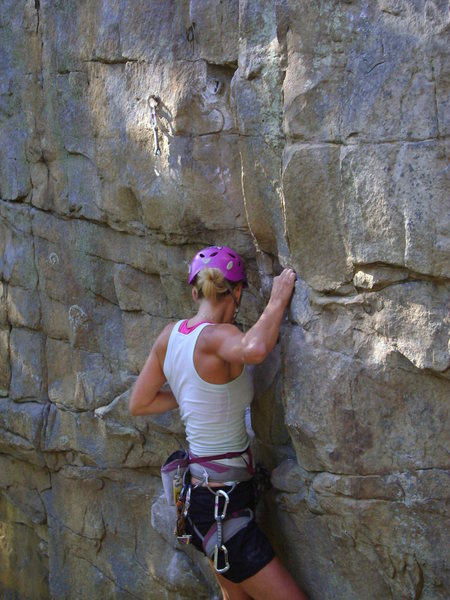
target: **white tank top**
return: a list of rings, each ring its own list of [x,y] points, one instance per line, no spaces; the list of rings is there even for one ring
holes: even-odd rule
[[[253,397],[253,383],[248,369],[245,365],[242,372],[235,380],[225,384],[211,384],[202,379],[197,372],[194,365],[194,351],[198,337],[205,327],[215,325],[208,323],[202,323],[188,330],[186,321],[180,321],[174,326],[169,339],[163,369],[166,378],[179,405],[181,417],[186,429],[186,436],[191,452],[198,456],[205,456],[231,452],[241,452],[247,448],[249,441],[245,423],[245,411]]]

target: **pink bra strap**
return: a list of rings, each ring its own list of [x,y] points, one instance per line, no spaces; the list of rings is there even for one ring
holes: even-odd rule
[[[181,323],[178,330],[181,333],[187,335],[193,331],[199,326],[205,323],[209,324],[213,324],[207,321],[202,321],[190,327],[187,325],[188,321],[188,319],[187,319]]]

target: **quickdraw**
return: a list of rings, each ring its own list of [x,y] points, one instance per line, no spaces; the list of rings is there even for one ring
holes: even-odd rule
[[[192,521],[190,521],[191,525],[197,536],[201,539],[203,549],[206,555],[212,560],[214,568],[218,573],[226,573],[230,568],[228,557],[228,550],[225,544],[228,541],[241,530],[245,528],[254,517],[253,511],[249,508],[244,509],[227,514],[227,510],[229,502],[229,495],[234,489],[236,482],[234,482],[231,489],[227,492],[221,489],[215,491],[207,485],[208,490],[213,493],[215,497],[214,506],[214,519],[216,520],[204,536]],[[224,505],[221,513],[219,506],[221,496],[224,498]],[[220,561],[224,566],[219,566]]]
[[[216,523],[217,538],[214,550],[214,557],[213,561],[215,570],[220,573],[223,573],[229,570],[230,566],[228,560],[228,551],[223,542],[223,522],[226,516],[226,513],[229,502],[229,495],[223,490],[218,490],[215,494],[215,505],[214,516]],[[218,567],[219,553],[222,551],[225,565],[222,569]],[[219,498],[221,495],[225,498],[224,506],[221,514],[219,514]]]
[[[155,147],[154,154],[157,156],[161,155],[161,151],[159,146],[158,133],[158,129],[156,117],[156,109],[158,105],[158,100],[155,96],[151,96],[149,100],[151,120],[154,136],[154,149]]]

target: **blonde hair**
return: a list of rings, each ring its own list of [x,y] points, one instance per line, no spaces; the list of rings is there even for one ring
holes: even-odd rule
[[[227,280],[219,269],[215,268],[207,268],[202,269],[196,276],[193,284],[198,293],[199,298],[203,297],[209,300],[215,300],[228,294],[239,282],[232,282]]]

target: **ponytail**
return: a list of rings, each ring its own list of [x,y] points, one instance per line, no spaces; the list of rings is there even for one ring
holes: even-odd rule
[[[231,282],[227,280],[219,269],[215,268],[203,268],[196,276],[193,283],[198,293],[199,298],[203,297],[209,300],[215,300],[219,297],[222,297],[230,293],[230,289],[232,289],[240,282]]]

